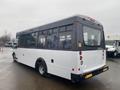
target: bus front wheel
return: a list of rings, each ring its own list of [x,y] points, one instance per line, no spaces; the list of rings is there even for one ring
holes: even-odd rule
[[[13,61],[13,62],[17,62],[16,59],[17,59],[16,56],[15,52],[12,53]]]
[[[46,76],[47,74],[47,68],[45,63],[43,62],[39,62],[38,67],[39,68],[37,68],[40,75],[42,76]]]
[[[118,54],[118,52],[116,50],[113,55],[115,58]]]

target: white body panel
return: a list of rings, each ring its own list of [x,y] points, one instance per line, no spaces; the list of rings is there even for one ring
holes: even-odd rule
[[[17,61],[24,64],[32,67],[35,68],[35,63],[38,58],[40,58],[40,57],[44,59],[46,63],[48,71],[48,73],[58,76],[68,79],[71,79],[71,73],[77,74],[81,74],[91,71],[93,71],[105,65],[105,51],[104,54],[104,58],[103,55],[103,50],[94,50],[86,51],[82,51],[83,61],[83,65],[80,65],[80,58],[79,51],[70,51],[56,50],[52,50],[36,49],[19,48],[18,48],[15,50],[16,56],[18,59]],[[54,63],[51,63],[51,59],[55,60],[54,61]],[[74,68],[74,71],[72,71],[72,68]],[[80,68],[80,71],[77,69]]]
[[[115,52],[116,50],[115,46],[113,45],[106,45],[107,51],[110,52]]]
[[[67,51],[55,50],[51,50],[35,49],[29,49],[19,48],[15,50],[16,54],[16,55],[18,59],[17,61],[24,64],[32,67],[35,68],[35,63],[38,58],[40,58],[40,57],[44,59],[47,65],[48,73],[49,73],[59,76],[69,79],[72,77],[70,76],[72,69],[70,68],[77,66],[77,60],[79,59],[78,55],[79,53],[75,51]],[[54,63],[51,63],[51,59],[54,59]]]
[[[81,75],[82,73],[86,73],[92,71],[93,71],[104,66],[106,63],[106,57],[105,53],[106,55],[105,51],[101,50],[91,50],[89,51],[83,51],[83,56],[82,54],[83,58],[83,65],[81,65]]]
[[[117,42],[116,50],[118,53],[119,55],[120,53],[120,40],[115,42]]]
[[[120,54],[120,46],[116,49],[118,49],[118,53]]]

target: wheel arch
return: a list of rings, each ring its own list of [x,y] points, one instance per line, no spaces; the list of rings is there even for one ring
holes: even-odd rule
[[[47,65],[45,61],[46,60],[41,57],[40,57],[36,60],[35,64],[35,68],[37,71],[39,63],[43,63],[46,67],[47,70]]]

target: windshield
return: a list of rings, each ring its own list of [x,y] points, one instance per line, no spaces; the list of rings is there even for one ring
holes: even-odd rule
[[[115,47],[115,41],[106,41],[106,43],[105,41],[106,45],[114,45]]]
[[[116,42],[118,41],[112,40],[106,40],[105,44],[107,45],[116,46],[120,44]]]
[[[83,29],[84,41],[85,45],[90,46],[100,46],[101,42],[101,31],[90,27],[84,26]]]

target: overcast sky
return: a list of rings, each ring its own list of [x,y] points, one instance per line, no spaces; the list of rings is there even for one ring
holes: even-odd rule
[[[118,0],[0,0],[0,36],[5,33],[5,31],[9,33],[13,36],[15,36],[15,33],[19,31],[20,31],[34,27],[49,23],[61,19],[71,16],[76,15],[86,15],[91,17],[101,22],[104,26],[105,33],[120,33],[120,1]]]

